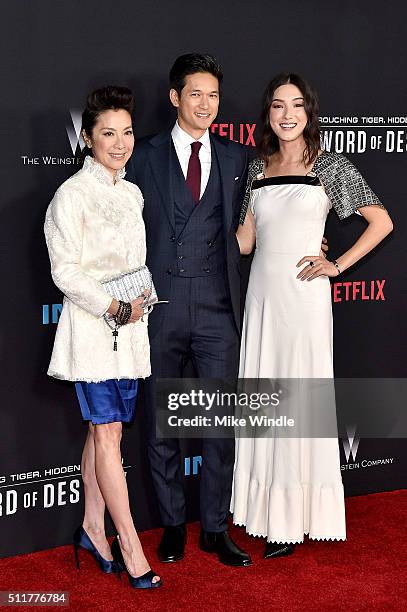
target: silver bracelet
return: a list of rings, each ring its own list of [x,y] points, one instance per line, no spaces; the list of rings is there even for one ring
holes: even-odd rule
[[[338,274],[341,274],[341,270],[337,261],[335,260],[332,262],[338,271]]]

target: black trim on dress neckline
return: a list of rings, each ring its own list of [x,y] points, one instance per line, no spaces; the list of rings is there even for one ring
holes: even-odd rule
[[[257,189],[266,186],[276,185],[291,184],[303,184],[313,186],[321,186],[318,176],[302,175],[286,175],[282,176],[270,177],[262,179],[255,179],[252,184],[252,189]]]

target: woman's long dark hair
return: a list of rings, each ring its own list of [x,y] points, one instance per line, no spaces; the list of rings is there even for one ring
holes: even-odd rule
[[[279,150],[279,143],[278,138],[271,128],[269,116],[270,114],[270,109],[276,89],[281,86],[287,84],[294,84],[301,92],[304,99],[304,108],[308,119],[303,134],[306,145],[303,156],[305,166],[313,163],[317,157],[320,146],[320,132],[318,119],[319,111],[319,105],[318,96],[316,92],[306,80],[299,75],[294,73],[280,73],[273,78],[269,83],[264,92],[261,117],[262,125],[262,130],[260,140],[257,148],[260,155],[267,164],[269,156]]]

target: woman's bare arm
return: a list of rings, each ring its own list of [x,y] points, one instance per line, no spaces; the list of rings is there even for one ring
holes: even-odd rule
[[[243,225],[239,225],[236,235],[239,245],[241,255],[247,255],[251,253],[255,244],[256,238],[256,234],[255,223],[253,215],[249,209],[246,215],[245,220]]]
[[[358,210],[368,223],[367,227],[351,248],[341,255],[336,261],[341,272],[349,268],[371,251],[393,230],[393,224],[387,211],[377,206],[376,205],[362,207]],[[319,276],[324,275],[331,277],[337,276],[339,272],[334,263],[320,257],[310,256],[305,256],[298,262],[297,267],[307,263],[309,264],[301,270],[297,277],[302,280],[311,280]]]

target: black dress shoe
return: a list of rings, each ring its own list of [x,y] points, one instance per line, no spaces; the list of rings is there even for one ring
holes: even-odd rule
[[[252,564],[250,556],[244,551],[236,545],[230,537],[227,531],[218,533],[201,530],[200,539],[200,547],[203,551],[217,554],[220,562],[229,566],[248,566]]]
[[[184,558],[184,553],[186,538],[186,529],[184,524],[181,525],[165,527],[157,552],[160,561],[166,563],[175,562]]]
[[[294,544],[284,543],[279,543],[267,542],[266,545],[264,555],[265,559],[291,555],[294,552],[295,546]]]

